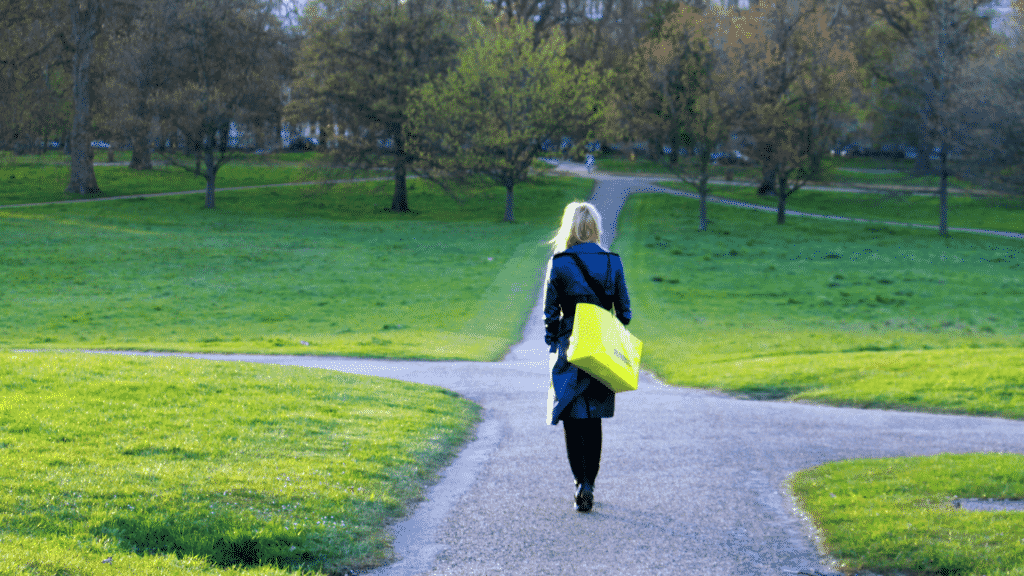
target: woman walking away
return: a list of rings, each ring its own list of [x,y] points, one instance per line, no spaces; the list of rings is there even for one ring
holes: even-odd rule
[[[545,340],[550,348],[551,383],[548,402],[550,424],[555,425],[562,420],[569,464],[575,480],[574,508],[581,513],[592,509],[594,486],[600,463],[602,440],[601,418],[613,417],[615,393],[588,373],[567,362],[567,350],[573,325],[576,303],[596,304],[614,312],[622,324],[629,324],[631,313],[622,264],[618,255],[605,251],[600,247],[601,216],[592,204],[572,202],[565,208],[560,229],[552,241],[554,254],[549,262],[548,279],[545,298]]]

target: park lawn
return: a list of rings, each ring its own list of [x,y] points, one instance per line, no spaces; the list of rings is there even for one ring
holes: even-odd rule
[[[64,156],[49,155],[42,157],[15,157],[8,163],[0,163],[0,205],[58,201],[81,199],[75,195],[66,195],[64,191],[69,177],[69,167]],[[218,190],[227,188],[318,181],[324,174],[315,168],[315,158],[311,158],[307,152],[271,155],[248,155],[225,165],[218,171],[216,186]],[[94,167],[101,193],[95,197],[111,197],[132,195],[205,190],[206,180],[176,166],[159,166],[149,171],[134,171],[125,166],[99,166]],[[357,171],[336,171],[330,178],[386,177],[387,173],[363,170]],[[160,161],[156,155],[153,161]]]
[[[757,398],[798,398],[823,403],[1021,417],[1021,370],[1024,366],[1024,252],[1020,240],[972,235],[943,239],[928,231],[796,218],[779,227],[771,214],[714,205],[710,232],[695,231],[697,200],[647,193],[631,197],[620,216],[620,230],[615,249],[623,256],[635,315],[631,328],[644,342],[644,364],[668,383],[712,388]]]
[[[74,353],[0,353],[0,556],[0,575],[215,574],[286,574],[298,569],[331,571],[377,565],[392,559],[388,522],[406,513],[406,505],[423,497],[424,488],[472,435],[480,407],[441,388],[322,370],[185,359]]]
[[[909,574],[920,575],[958,574],[964,576],[1019,576],[1024,573],[1024,524],[1020,520],[1020,512],[970,511],[953,507],[953,501],[960,498],[1024,499],[1024,456],[1016,454],[943,454],[935,456],[887,459],[862,459],[831,463],[795,474],[791,481],[792,490],[802,508],[809,514],[822,534],[824,547],[846,573],[869,572],[885,575]]]
[[[787,199],[787,213],[795,212],[863,219],[878,222],[908,223],[937,226],[939,218],[939,204],[937,196],[930,194],[896,194],[881,192],[845,192],[802,189]],[[980,229],[1024,233],[1024,196],[951,194],[948,198],[948,221],[951,228]],[[709,188],[710,196],[773,208],[777,208],[777,198],[758,195],[754,187],[711,184]],[[667,188],[693,193],[693,187],[683,183],[666,181],[657,183]],[[715,204],[708,208],[710,219],[715,217]]]
[[[411,215],[390,213],[391,182],[219,192],[217,209],[205,211],[193,196],[174,197],[0,210],[0,261],[5,281],[0,288],[0,347],[47,349],[77,348],[315,354],[400,358],[498,360],[521,336],[521,330],[536,299],[551,236],[566,202],[591,196],[590,180],[564,178],[541,178],[516,186],[518,223],[503,224],[504,188],[488,187],[456,190],[459,201],[429,182],[410,182]]]
[[[916,189],[920,187],[938,188],[940,179],[937,175],[919,175],[914,173],[914,162],[910,160],[893,161],[864,158],[825,158],[820,175],[807,185],[852,185],[859,184],[897,189]],[[632,161],[619,155],[599,156],[596,165],[598,170],[606,172],[632,174],[673,174],[662,162],[640,157]],[[739,181],[760,183],[762,176],[761,168],[755,165],[727,164],[714,164],[708,168],[711,178],[719,179],[727,177]],[[950,177],[948,186],[955,189],[978,189],[984,186],[961,178]],[[681,166],[686,167],[688,160],[684,155],[681,159]],[[691,168],[688,174],[697,175],[696,169]]]
[[[673,173],[661,162],[638,156],[634,161],[617,154],[604,156],[597,156],[595,166],[597,171],[624,174],[663,174],[670,175]],[[753,181],[760,180],[761,176],[760,168],[753,166],[727,165],[713,165],[709,167],[710,178],[723,178],[728,174],[738,180],[746,180]],[[681,157],[683,164],[687,163],[685,157]]]

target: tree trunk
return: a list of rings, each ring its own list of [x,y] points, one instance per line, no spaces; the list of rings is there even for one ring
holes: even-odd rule
[[[210,142],[205,146],[204,155],[206,165],[205,174],[206,183],[205,208],[210,209],[215,209],[215,183],[217,167],[215,166],[213,154],[213,143]]]
[[[784,176],[780,176],[778,180],[778,189],[776,193],[778,197],[777,212],[777,224],[782,226],[785,222],[786,201],[787,201],[789,195],[787,178]]]
[[[777,169],[770,165],[768,165],[762,169],[762,182],[757,192],[760,195],[771,195],[776,193],[776,187],[775,185],[777,173]]]
[[[86,2],[84,6],[77,0],[68,0],[72,24],[71,38],[74,45],[74,53],[72,59],[72,99],[73,113],[69,149],[71,163],[70,170],[70,179],[66,189],[66,193],[85,194],[96,194],[100,192],[94,172],[90,130],[91,124],[91,60],[95,47],[95,38],[99,31],[99,8],[92,2]]]
[[[925,174],[931,171],[930,150],[918,150],[915,162],[915,172],[919,174]]]
[[[410,211],[407,196],[406,167],[407,159],[404,150],[404,141],[401,129],[394,131],[394,137],[396,149],[395,154],[394,177],[394,192],[392,202],[391,211],[405,213]]]
[[[945,237],[949,236],[948,229],[948,166],[947,162],[948,156],[948,149],[946,144],[942,144],[940,151],[940,175],[939,198],[939,235]]]
[[[513,192],[514,183],[510,178],[505,181],[506,191],[506,200],[504,221],[509,223],[514,222]]]
[[[143,132],[139,132],[131,135],[132,156],[129,166],[130,169],[141,171],[153,169],[151,151],[148,136]]]
[[[708,174],[706,166],[700,175],[699,187],[698,191],[700,198],[699,216],[700,222],[699,221],[700,231],[702,232],[706,231],[708,226],[707,213],[707,201],[708,189],[707,185],[708,179]]]

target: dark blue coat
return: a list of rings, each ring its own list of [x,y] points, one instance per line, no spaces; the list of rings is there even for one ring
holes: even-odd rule
[[[603,384],[568,362],[566,354],[573,325],[576,304],[582,302],[601,305],[577,266],[574,258],[555,255],[551,262],[545,297],[545,340],[552,355],[551,386],[549,393],[548,417],[550,425],[566,418],[597,418],[612,417],[614,413],[614,393]],[[617,255],[606,253],[595,243],[583,243],[569,248],[565,252],[579,254],[593,279],[604,285],[618,319],[624,324],[628,324],[631,318],[630,304],[621,261]]]

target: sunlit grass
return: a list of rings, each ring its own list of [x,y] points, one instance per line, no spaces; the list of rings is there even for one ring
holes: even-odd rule
[[[774,225],[774,216],[715,205],[711,232],[695,231],[696,201],[662,195],[642,195],[631,198],[622,212],[616,250],[623,255],[634,308],[633,330],[644,342],[645,364],[668,382],[726,390],[750,396],[805,399],[828,403],[1021,416],[1017,400],[1024,346],[1024,254],[1019,240],[971,236],[943,240],[932,232],[793,218],[785,226]]]
[[[679,380],[690,386],[709,387],[757,398],[781,398],[871,408],[895,408],[978,415],[994,415],[1024,419],[1024,348],[1001,348],[997,349],[955,349],[808,354],[780,356],[701,364],[688,371],[684,367],[674,372]]]
[[[469,435],[476,416],[476,406],[442,389],[390,380],[308,369],[176,359],[52,353],[0,353],[0,574],[29,574],[216,573],[227,567],[243,567],[251,574],[279,573],[258,567],[330,569],[378,564],[391,556],[386,520],[404,514],[406,502],[422,497],[423,487]]]
[[[921,575],[1006,576],[1024,574],[1024,524],[1020,520],[1020,512],[985,512],[954,508],[953,501],[958,498],[1024,499],[1024,455],[997,454],[945,455],[929,457],[836,462],[795,474],[792,483],[793,490],[804,509],[808,511],[821,531],[827,551],[840,562],[846,573],[865,571],[886,575],[908,574]]]

